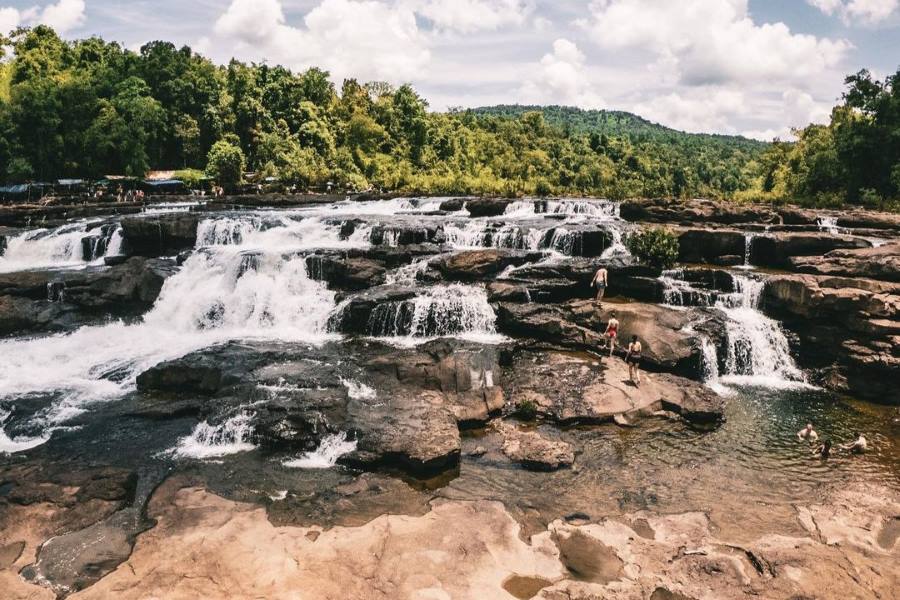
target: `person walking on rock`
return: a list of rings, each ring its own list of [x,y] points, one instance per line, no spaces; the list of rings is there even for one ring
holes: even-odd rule
[[[630,381],[639,387],[641,383],[640,368],[640,363],[642,351],[642,345],[635,334],[633,335],[627,349],[625,360],[629,370]]]
[[[599,308],[602,308],[602,302],[608,283],[608,272],[605,267],[601,267],[596,273],[590,284],[592,288],[596,288],[597,292],[596,299]]]
[[[610,357],[612,357],[614,352],[618,333],[619,323],[615,312],[612,312],[604,334],[607,338],[610,351]]]

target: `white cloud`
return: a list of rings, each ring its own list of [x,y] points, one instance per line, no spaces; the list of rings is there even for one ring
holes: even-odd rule
[[[532,4],[523,0],[421,0],[416,6],[416,12],[433,23],[438,29],[451,30],[463,33],[471,33],[482,30],[494,30],[507,26],[519,26],[524,24],[534,8]]]
[[[280,0],[234,0],[226,11],[215,23],[214,30],[219,35],[233,38],[248,43],[262,43],[276,34],[279,28],[284,26],[285,19]]]
[[[650,120],[678,129],[691,132],[704,132],[715,131],[734,133],[732,122],[733,118],[746,112],[747,102],[744,94],[739,91],[722,89],[714,91],[702,89],[695,89],[672,92],[664,95],[657,95],[630,107],[638,114]]]
[[[85,12],[86,6],[84,0],[59,0],[58,3],[46,6],[40,14],[39,22],[53,28],[59,33],[65,33],[81,26],[85,20]]]
[[[604,106],[605,102],[592,88],[589,77],[586,72],[585,57],[576,44],[566,39],[557,39],[553,44],[553,52],[545,54],[534,70],[530,68],[530,74],[521,88],[520,93],[523,102],[540,104],[547,103],[554,103],[577,106],[584,108],[598,108]]]
[[[55,4],[51,4],[42,8],[37,6],[24,10],[8,7],[0,8],[0,32],[5,34],[18,27],[24,25],[34,26],[40,24],[47,25],[55,29],[58,33],[63,34],[84,25],[86,4],[84,0],[60,0]]]
[[[900,0],[807,0],[807,3],[828,15],[838,15],[847,24],[856,22],[871,25],[879,23],[892,16],[900,6]]]
[[[372,0],[324,0],[305,15],[302,28],[287,24],[281,0],[234,0],[214,26],[215,37],[203,43],[258,60],[268,60],[296,68],[319,66],[330,71],[338,82],[346,76],[364,79],[381,79],[396,82],[404,81],[418,75],[430,57],[427,41],[418,28],[414,12],[404,3],[385,3]]]
[[[8,33],[19,26],[21,22],[21,14],[19,10],[11,7],[0,8],[0,33],[4,34],[4,35]]]
[[[662,3],[651,0],[594,0],[590,6],[591,18],[578,21],[600,46],[612,49],[632,49],[649,51],[661,62],[676,70],[682,82],[691,85],[714,83],[768,81],[775,79],[786,81],[815,77],[839,65],[852,46],[850,42],[794,33],[783,23],[756,24],[750,16],[747,0],[686,0]]]

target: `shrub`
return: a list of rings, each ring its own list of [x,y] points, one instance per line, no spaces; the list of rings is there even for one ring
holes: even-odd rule
[[[532,400],[526,399],[519,402],[516,407],[516,416],[520,419],[526,421],[532,421],[536,419],[537,415],[537,405]]]
[[[679,243],[676,235],[664,228],[651,228],[643,230],[628,237],[627,244],[630,252],[640,261],[654,268],[662,270],[672,268],[678,259],[679,251]]]

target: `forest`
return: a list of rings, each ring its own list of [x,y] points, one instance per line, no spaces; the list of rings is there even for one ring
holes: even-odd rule
[[[69,177],[100,178],[109,175],[142,176],[151,169],[179,170],[186,180],[208,174],[227,187],[237,185],[248,171],[299,188],[319,189],[329,183],[344,189],[398,191],[417,194],[562,195],[612,197],[700,197],[836,205],[848,202],[892,208],[900,191],[900,72],[880,82],[864,71],[847,78],[847,90],[829,125],[813,125],[796,132],[797,142],[763,143],[736,136],[688,134],[657,125],[629,113],[556,107],[504,106],[434,112],[412,86],[346,79],[338,90],[327,72],[315,67],[299,74],[283,67],[239,62],[219,66],[189,49],[161,41],[147,43],[137,53],[96,37],[67,42],[46,26],[18,29],[2,41],[8,52],[0,66],[0,175],[6,182],[43,181]]]

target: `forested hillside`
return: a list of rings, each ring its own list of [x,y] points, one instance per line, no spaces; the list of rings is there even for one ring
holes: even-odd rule
[[[684,134],[626,113],[551,107],[498,107],[442,113],[429,112],[427,102],[411,87],[348,79],[337,89],[325,71],[314,68],[298,74],[282,67],[238,62],[218,66],[190,49],[153,41],[134,52],[96,38],[66,42],[48,27],[15,30],[5,44],[12,52],[0,66],[0,177],[9,182],[112,175],[142,175],[150,169],[203,169],[226,186],[236,184],[247,170],[302,188],[333,184],[359,190],[374,188],[424,194],[558,194],[615,197],[647,196],[785,199],[795,196],[830,201],[872,199],[871,189],[883,199],[897,195],[896,158],[896,95],[891,84],[859,80],[854,84],[882,90],[849,93],[846,107],[835,112],[855,129],[848,140],[839,124],[827,129],[838,146],[820,156],[821,137],[813,127],[802,134],[800,144],[767,144],[738,137]],[[886,119],[887,128],[865,124]]]

